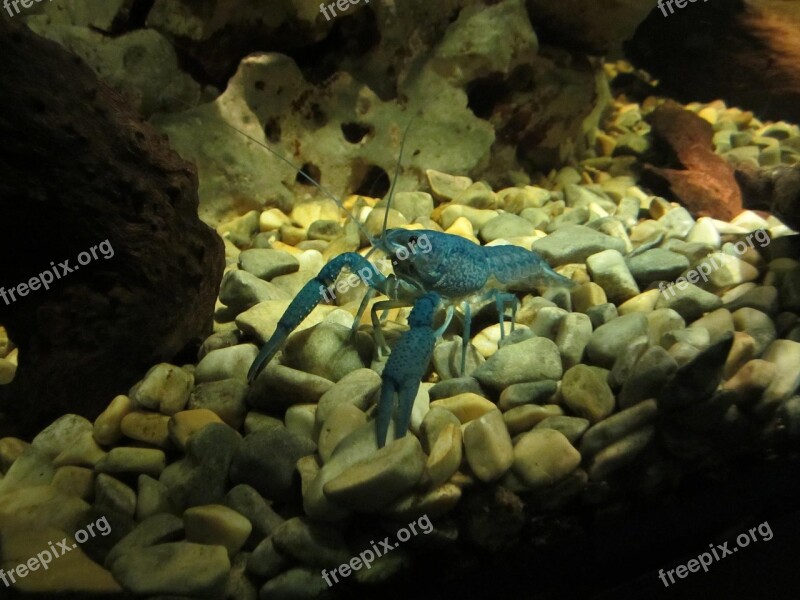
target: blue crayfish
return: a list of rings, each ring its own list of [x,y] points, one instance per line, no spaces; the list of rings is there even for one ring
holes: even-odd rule
[[[470,337],[471,303],[495,299],[501,323],[504,318],[505,306],[511,306],[511,330],[519,300],[511,291],[529,291],[554,287],[569,288],[574,284],[571,280],[558,274],[535,252],[513,245],[486,247],[456,235],[430,230],[385,229],[394,188],[394,182],[388,196],[383,230],[379,239],[373,239],[354,218],[374,248],[365,256],[352,251],[338,255],[325,265],[318,275],[302,288],[280,319],[275,332],[262,348],[250,368],[247,379],[252,382],[278,351],[291,333],[323,299],[325,288],[333,283],[344,269],[359,274],[369,288],[355,318],[353,334],[370,300],[379,292],[388,298],[373,305],[371,317],[379,353],[389,351],[381,331],[379,311],[395,307],[413,307],[408,319],[410,330],[403,334],[391,352],[384,368],[376,422],[378,447],[384,446],[397,399],[399,405],[395,419],[396,437],[402,437],[408,429],[414,399],[431,359],[435,342],[450,322],[457,304],[465,314],[461,364],[463,374]],[[377,248],[393,258],[394,274],[385,276],[369,262],[368,256]],[[433,328],[434,315],[442,304],[447,306],[445,323],[437,329]],[[298,169],[303,176],[347,212],[340,200],[310,177]],[[284,162],[290,162],[254,139]]]

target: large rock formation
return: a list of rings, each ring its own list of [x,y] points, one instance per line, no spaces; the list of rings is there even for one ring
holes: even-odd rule
[[[192,166],[170,149],[164,137],[140,118],[118,93],[107,87],[80,59],[5,18],[0,21],[0,106],[0,178],[2,285],[17,292],[0,303],[0,320],[19,349],[19,365],[14,382],[0,389],[0,411],[8,414],[12,432],[25,433],[54,416],[73,411],[93,418],[116,393],[124,392],[153,363],[173,357],[208,333],[224,260],[221,240],[197,218],[197,176]],[[46,290],[37,282],[21,292],[17,286],[54,268],[59,269]]]

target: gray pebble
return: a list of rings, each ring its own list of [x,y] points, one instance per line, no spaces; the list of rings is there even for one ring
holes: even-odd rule
[[[292,433],[285,428],[276,427],[253,432],[245,437],[231,464],[230,471],[230,480],[234,483],[244,483],[251,486],[267,499],[281,501],[288,501],[298,499],[299,487],[295,489],[296,478],[295,465],[298,459],[316,451],[316,445],[311,441]]]
[[[278,276],[296,272],[299,268],[299,263],[297,259],[287,252],[279,250],[255,248],[243,251],[239,256],[239,265],[241,269],[251,274],[260,279],[269,280]]]

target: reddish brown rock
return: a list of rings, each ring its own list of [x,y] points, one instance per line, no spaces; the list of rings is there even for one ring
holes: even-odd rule
[[[194,168],[170,149],[166,139],[138,117],[119,95],[97,79],[87,66],[57,45],[36,36],[18,24],[0,19],[0,107],[0,213],[2,217],[0,253],[3,263],[1,283],[7,290],[66,260],[75,271],[8,304],[0,299],[0,320],[19,349],[19,368],[12,384],[0,387],[0,412],[7,413],[4,428],[24,435],[66,411],[95,417],[115,395],[126,391],[152,364],[174,358],[180,351],[197,343],[210,331],[213,308],[224,263],[223,244],[213,231],[197,218],[197,177]],[[106,240],[114,255],[95,250],[97,258],[78,266],[77,255]]]
[[[713,129],[708,122],[670,100],[647,117],[652,127],[652,133],[657,143],[665,144],[684,169],[664,168],[647,164],[645,168],[652,173],[666,180],[672,193],[695,216],[708,216],[726,221],[730,220],[742,211],[741,192],[734,176],[734,168],[714,152],[712,143]]]

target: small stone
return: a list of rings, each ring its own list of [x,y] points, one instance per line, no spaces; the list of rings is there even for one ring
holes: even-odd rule
[[[501,390],[513,384],[547,379],[556,380],[561,379],[562,369],[560,354],[558,348],[554,342],[546,338],[537,337],[510,346],[506,346],[500,349],[472,374],[481,384],[494,389]]]
[[[708,331],[710,343],[714,343],[720,339],[734,333],[734,322],[731,314],[726,308],[720,308],[696,320],[691,324],[691,328],[702,328]]]
[[[468,188],[473,183],[470,178],[462,176],[456,176],[430,169],[425,169],[426,176],[434,196],[441,201],[451,201],[455,198],[457,194]]]
[[[563,411],[560,406],[552,404],[548,405],[525,404],[511,409],[503,414],[503,418],[510,435],[516,435],[531,430],[537,424],[548,417],[555,416],[563,416]]]
[[[31,444],[50,458],[54,458],[78,439],[82,433],[93,430],[93,424],[85,418],[81,416],[73,414],[66,414],[55,421],[43,430],[32,440]]]
[[[712,287],[719,290],[726,289],[745,282],[753,281],[758,278],[759,274],[758,269],[741,259],[727,254],[719,253],[712,253],[705,259],[704,263],[709,266],[713,267],[708,277],[709,282]]]
[[[397,209],[411,224],[421,217],[430,217],[434,207],[433,197],[429,194],[425,192],[415,191],[417,192],[399,192],[394,195],[393,202],[393,207]]]
[[[586,282],[575,287],[571,292],[572,307],[575,312],[582,313],[586,313],[590,308],[605,304],[608,302],[605,291],[596,282]]]
[[[250,485],[268,500],[288,501],[294,498],[295,466],[298,459],[315,452],[317,446],[310,440],[299,436],[282,427],[276,427],[253,432],[246,436],[234,458],[230,470],[230,480],[234,483],[244,483]]]
[[[100,444],[107,445],[111,445],[122,439],[121,422],[124,417],[134,410],[134,404],[128,396],[122,395],[117,395],[109,405],[97,418],[94,423],[93,434],[96,441]]]
[[[583,225],[570,225],[558,229],[549,235],[534,242],[531,249],[543,256],[551,266],[558,266],[570,263],[585,262],[588,257],[599,252],[610,249],[624,252],[626,244],[622,240],[609,236]]]
[[[207,409],[219,416],[221,420],[235,429],[241,428],[247,413],[246,399],[249,389],[247,383],[239,379],[224,379],[217,381],[200,384],[193,389],[189,397],[188,409],[192,410],[199,409]]]
[[[678,329],[666,332],[661,339],[661,346],[666,349],[671,349],[672,346],[680,343],[692,345],[699,350],[705,350],[711,343],[711,338],[708,330],[702,327],[695,327],[693,326],[685,329]]]
[[[53,461],[54,467],[68,466],[66,465],[93,467],[107,454],[97,443],[91,431],[85,431],[78,436],[71,445],[63,450]]]
[[[168,514],[158,514],[142,520],[135,528],[117,542],[106,555],[104,565],[109,567],[122,556],[130,552],[145,549],[161,543],[174,541],[182,537],[184,533],[184,524],[182,519],[174,515]]]
[[[794,394],[800,385],[800,370],[798,366],[800,362],[800,343],[794,341],[778,339],[772,342],[761,357],[767,361],[774,364],[777,368],[775,377],[764,393],[763,399],[767,404],[777,403],[790,397]]]
[[[531,431],[523,436],[515,446],[513,452],[513,471],[527,488],[533,490],[538,490],[551,486],[564,478],[576,468],[581,463],[581,455],[570,443],[568,439],[560,432],[553,429],[543,428]]]
[[[130,517],[134,516],[136,504],[136,494],[131,488],[120,481],[106,474],[99,473],[95,481],[95,505],[99,508],[106,508]]]
[[[193,409],[179,412],[169,418],[167,424],[168,434],[174,444],[180,449],[185,450],[189,439],[192,435],[198,432],[208,425],[214,423],[223,423],[222,419],[215,413],[206,409]]]
[[[532,223],[522,217],[508,213],[503,213],[485,223],[479,232],[482,240],[487,243],[499,239],[508,239],[512,237],[516,237],[531,236],[535,234],[536,230]]]
[[[652,313],[659,299],[660,294],[658,290],[653,289],[641,293],[631,298],[619,305],[618,309],[619,315],[624,315],[635,312]]]
[[[735,311],[732,316],[735,329],[748,334],[756,341],[756,346],[754,350],[755,356],[760,356],[776,338],[777,334],[774,323],[767,314],[751,308],[742,308]]]
[[[270,505],[252,486],[241,484],[233,487],[226,495],[224,499],[225,505],[242,515],[251,523],[253,529],[248,544],[256,542],[272,535],[275,529],[283,523],[284,519],[274,511]]]
[[[559,307],[544,307],[537,311],[531,326],[531,330],[535,336],[546,337],[554,341],[558,331],[564,318],[568,315],[567,311]]]
[[[733,332],[733,343],[724,367],[723,376],[726,379],[730,377],[737,372],[739,368],[752,359],[756,358],[755,352],[756,342],[750,335],[742,332]]]
[[[663,387],[657,397],[658,407],[661,411],[671,411],[690,406],[710,398],[722,378],[722,369],[732,344],[733,335],[729,335],[713,344],[699,354],[689,362],[681,365],[670,382]]]
[[[346,545],[339,529],[330,525],[315,523],[305,518],[295,517],[286,521],[276,529],[272,536],[272,542],[276,549],[284,555],[301,563],[318,567],[334,567],[349,560],[351,554]]]
[[[156,449],[140,448],[119,447],[111,449],[95,467],[98,472],[111,474],[124,473],[143,473],[154,477],[158,477],[167,464],[164,452]]]
[[[19,456],[11,465],[5,475],[0,481],[0,496],[15,490],[19,490],[28,487],[43,486],[49,484],[55,473],[51,460],[43,451],[32,445],[24,449]]]
[[[719,297],[688,282],[682,276],[675,283],[664,289],[656,305],[656,309],[665,308],[675,309],[687,322],[693,321],[705,313],[721,307],[722,301]]]
[[[282,600],[298,600],[302,598],[322,598],[324,593],[329,589],[318,568],[304,567],[292,567],[269,580],[262,586],[259,595],[259,599]]]
[[[133,388],[130,398],[141,408],[154,411],[158,411],[166,415],[171,415],[183,409],[187,403],[194,381],[194,377],[179,367],[166,363],[160,363],[149,369],[142,381]]]
[[[658,222],[665,227],[670,237],[677,237],[682,239],[686,237],[696,223],[690,213],[683,207],[677,207],[670,210],[658,219]]]
[[[514,450],[502,414],[499,410],[494,410],[469,423],[463,433],[464,446],[467,462],[477,478],[484,482],[492,481],[500,478],[511,466],[514,460]]]
[[[643,335],[647,335],[648,323],[646,316],[641,313],[632,313],[612,320],[605,324],[598,327],[593,333],[586,347],[586,354],[593,363],[610,368],[619,354],[636,338]]]
[[[299,268],[299,263],[297,259],[289,253],[280,250],[264,249],[250,249],[242,252],[239,256],[239,267],[249,273],[262,280],[269,280],[279,276],[296,272]]]
[[[596,306],[590,307],[585,311],[592,323],[593,328],[596,329],[605,324],[610,322],[618,317],[618,311],[616,306],[611,303],[606,303]]]
[[[640,286],[646,286],[655,281],[663,280],[672,281],[690,267],[689,260],[683,255],[661,248],[655,248],[628,258],[627,265],[633,277]]]
[[[298,404],[288,408],[284,417],[284,422],[287,429],[291,432],[301,437],[314,441],[315,437],[315,418],[316,404]]]
[[[594,425],[583,435],[580,446],[581,455],[588,457],[596,454],[603,449],[633,432],[653,422],[657,415],[657,407],[655,399],[651,398],[625,409]]]
[[[636,362],[629,376],[624,382],[620,391],[618,400],[620,408],[628,408],[644,400],[657,396],[663,386],[667,384],[678,370],[678,364],[662,346],[652,346],[646,350]]]
[[[598,480],[604,479],[613,472],[633,462],[642,452],[654,437],[655,431],[655,426],[647,426],[625,437],[605,448],[596,455],[589,469],[589,475],[591,479]]]
[[[581,362],[586,347],[592,334],[592,326],[590,318],[587,315],[575,312],[567,314],[561,322],[559,326],[555,341],[561,355],[563,368],[569,368]]]
[[[504,389],[501,394],[498,406],[502,411],[506,411],[520,405],[531,404],[539,404],[546,403],[555,393],[557,389],[557,382],[553,380],[544,380],[537,382],[514,384]]]
[[[621,253],[616,250],[606,250],[589,256],[586,260],[589,272],[594,282],[602,287],[611,302],[620,303],[638,294],[640,290],[629,270]]]
[[[535,425],[534,430],[539,429],[552,429],[560,432],[574,445],[576,441],[580,438],[589,427],[590,423],[588,419],[559,415],[547,417]]]
[[[432,401],[457,395],[470,392],[482,396],[486,396],[477,380],[470,376],[441,381],[429,389],[429,396]]]
[[[368,460],[354,465],[324,484],[324,494],[330,500],[341,506],[364,512],[375,512],[386,506],[401,495],[407,492],[418,482],[424,471],[426,457],[417,438],[412,435],[407,435],[400,439],[389,443]]]
[[[445,423],[430,445],[431,450],[425,467],[426,481],[431,489],[436,488],[448,481],[459,468],[462,458],[462,435],[461,428],[453,423]]]
[[[692,361],[700,354],[701,350],[691,344],[684,342],[677,342],[671,346],[668,351],[669,353],[680,367],[684,366]]]
[[[373,398],[380,388],[382,382],[380,377],[374,370],[363,368],[352,371],[342,378],[319,398],[318,406],[315,416],[316,423],[319,427],[326,421],[337,407],[343,404],[349,404],[364,412],[368,409]]]
[[[30,443],[24,441],[18,438],[10,437],[0,438],[0,472],[6,473],[10,467],[23,452],[26,448],[30,447]]]
[[[174,510],[169,499],[169,490],[164,484],[147,475],[143,474],[138,477],[138,488],[136,504],[136,520],[140,522],[155,515],[163,513],[170,513]]]
[[[262,302],[269,301],[276,301],[289,299],[289,293],[274,282],[267,282],[244,270],[233,269],[226,272],[220,285],[219,300],[236,314],[240,313]]]
[[[157,413],[153,413],[134,411],[125,416],[122,420],[121,425],[121,430],[124,435],[134,440],[140,441],[157,446],[161,448],[168,448],[170,445],[168,425],[170,421],[170,417]]]
[[[495,210],[487,210],[475,208],[470,206],[455,204],[450,204],[444,208],[441,212],[439,221],[443,229],[447,230],[460,218],[467,218],[475,230],[479,230],[486,223],[500,214]]]
[[[722,390],[734,392],[737,396],[737,404],[746,405],[753,405],[761,399],[765,390],[769,387],[776,375],[777,365],[762,359],[753,359],[744,364],[733,376],[722,384]]]
[[[323,322],[317,325],[293,334],[289,339],[284,349],[284,361],[286,366],[333,381],[337,381],[353,371],[365,367],[357,348],[350,341],[351,331],[350,327],[334,323]]]
[[[707,217],[700,217],[690,231],[685,240],[687,243],[698,243],[706,245],[713,248],[719,248],[721,243],[720,236],[712,220]]]
[[[85,598],[102,597],[115,597],[122,593],[122,589],[109,572],[94,562],[65,530],[44,525],[30,528],[10,528],[2,533],[3,560],[4,576],[8,579],[9,571],[30,561],[48,548],[48,544],[66,538],[70,552],[63,552],[44,569],[29,570],[24,577],[18,576],[14,584],[17,594],[11,592],[5,597],[14,597],[18,594],[23,597],[55,598],[61,596]]]
[[[454,414],[462,424],[467,423],[482,416],[482,415],[497,409],[496,405],[488,399],[473,393],[464,393],[453,397],[437,400],[431,403],[430,409],[441,408],[447,410]]]
[[[684,319],[675,311],[671,309],[657,309],[652,312],[647,314],[648,326],[648,337],[650,344],[659,344],[663,345],[662,341],[667,333],[671,332],[682,331],[686,325]]]
[[[252,344],[242,344],[234,346],[211,351],[198,363],[194,378],[198,384],[232,378],[237,378],[243,380],[247,380],[247,373],[258,352],[258,348]]]
[[[218,597],[224,588],[230,569],[230,563],[226,549],[219,545],[208,545],[185,542],[174,542],[131,550],[123,555],[112,564],[111,570],[114,577],[128,592],[139,595],[168,595],[202,597]]]
[[[277,426],[282,428],[284,425],[283,420],[254,411],[248,411],[244,424],[244,431],[246,435],[258,430]]]
[[[603,369],[581,365],[576,365],[565,372],[561,386],[561,394],[566,405],[579,416],[586,418],[591,422],[595,423],[607,417],[613,412],[615,404],[614,395],[606,380],[608,372]]]
[[[259,231],[259,224],[260,214],[256,210],[252,210],[244,214],[218,226],[217,231],[222,239],[227,239],[237,246],[244,246],[249,244],[251,237]]]
[[[271,579],[280,573],[286,570],[290,563],[288,559],[275,548],[272,537],[271,536],[262,540],[247,559],[247,572],[260,578],[265,579]]]
[[[334,382],[324,378],[282,365],[273,363],[267,366],[250,386],[247,403],[254,408],[272,412],[281,411],[296,403],[317,403],[325,393],[334,386]]]
[[[360,427],[367,423],[367,418],[365,413],[354,405],[347,403],[341,403],[331,411],[330,415],[324,423],[319,433],[318,450],[323,462],[327,462],[330,458],[339,442]]]
[[[222,545],[227,549],[229,556],[233,556],[241,549],[251,532],[252,526],[246,518],[237,512],[226,506],[218,504],[198,506],[187,509],[184,513],[183,518],[187,541],[211,545]]]
[[[725,304],[725,308],[732,312],[744,307],[755,309],[772,316],[776,315],[779,309],[778,296],[778,291],[776,287],[772,286],[758,286]]]
[[[65,494],[79,497],[84,500],[89,500],[94,490],[94,472],[89,468],[74,466],[62,466],[56,470],[52,480],[51,485]]]

